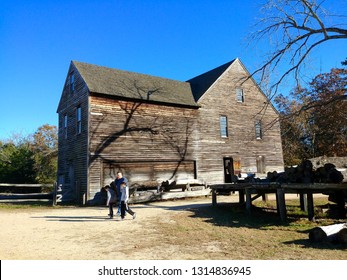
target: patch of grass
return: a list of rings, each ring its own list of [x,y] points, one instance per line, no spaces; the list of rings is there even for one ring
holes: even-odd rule
[[[63,207],[61,208],[72,207],[77,207],[75,204],[67,202],[63,203],[60,203],[54,206],[53,207],[53,202],[50,200],[28,200],[30,199],[24,200],[17,200],[13,199],[15,200],[8,200],[4,201],[0,200],[0,209],[4,209],[2,210],[9,209],[7,210],[16,209],[25,209],[32,208],[30,209],[39,208],[56,208]]]
[[[167,223],[159,218],[154,222],[158,224],[159,233],[164,246],[178,246],[183,254],[191,250],[198,250],[200,259],[321,259],[347,259],[346,244],[322,243],[310,243],[308,236],[309,230],[319,225],[329,224],[342,221],[320,215],[318,222],[308,221],[306,213],[297,210],[296,201],[288,202],[288,205],[293,205],[293,209],[288,207],[288,220],[286,224],[281,222],[275,210],[276,206],[271,203],[264,205],[262,201],[254,210],[250,216],[244,209],[235,204],[227,203],[222,203],[215,207],[211,206],[192,208],[183,213],[179,213],[173,217],[174,223]],[[317,206],[327,204],[327,201],[315,202]]]
[[[17,201],[9,202],[1,202],[0,200],[0,209],[8,210],[15,209],[19,209],[38,208],[42,208],[53,207],[51,201],[25,201],[15,202]]]
[[[314,206],[315,216],[317,220],[328,220],[334,220],[338,219],[337,216],[337,208],[336,204],[328,201],[328,198],[324,197],[314,198]],[[307,218],[307,212],[300,209],[300,204],[299,200],[286,200],[286,205],[287,215],[290,220],[303,218]],[[270,200],[265,202],[263,201],[257,201],[253,204],[256,208],[260,208],[262,211],[266,211],[270,212],[277,213],[276,206],[276,201]]]

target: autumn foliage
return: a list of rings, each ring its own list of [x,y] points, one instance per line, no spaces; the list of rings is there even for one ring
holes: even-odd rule
[[[291,93],[289,97],[281,95],[277,97],[275,101],[279,109],[281,116],[281,124],[285,164],[289,165],[298,164],[302,159],[320,156],[347,156],[347,102],[346,98],[347,84],[347,69],[339,69],[333,69],[328,73],[317,75],[309,84],[307,88],[296,87]]]

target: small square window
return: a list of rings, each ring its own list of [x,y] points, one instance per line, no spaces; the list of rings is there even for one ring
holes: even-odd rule
[[[243,103],[244,101],[244,94],[243,89],[239,88],[236,88],[236,98],[237,102]]]

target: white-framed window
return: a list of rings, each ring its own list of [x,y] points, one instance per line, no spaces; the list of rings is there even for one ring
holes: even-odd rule
[[[262,127],[261,122],[260,120],[256,120],[255,123],[255,131],[256,139],[258,140],[262,139]]]
[[[221,116],[220,117],[220,131],[221,137],[226,138],[224,137],[228,137],[228,121],[227,116],[223,116],[225,115]]]
[[[63,120],[63,134],[65,139],[67,139],[68,135],[68,116],[66,115],[64,115]]]
[[[76,113],[76,133],[79,134],[82,132],[82,111],[80,105],[78,108],[77,106]]]
[[[243,103],[244,101],[244,93],[242,88],[236,88],[236,98],[237,102]]]

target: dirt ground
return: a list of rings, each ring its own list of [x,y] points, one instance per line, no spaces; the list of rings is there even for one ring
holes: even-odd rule
[[[334,247],[323,251],[311,246],[307,247],[307,233],[298,231],[291,234],[288,241],[288,232],[285,228],[277,231],[275,236],[268,237],[271,232],[264,230],[254,229],[246,224],[239,227],[237,221],[232,221],[234,226],[230,228],[205,222],[211,218],[211,197],[202,197],[179,200],[155,202],[151,203],[130,205],[137,214],[135,221],[129,214],[123,221],[117,219],[108,219],[108,207],[42,207],[0,208],[0,260],[140,260],[181,260],[218,259],[325,259],[347,259],[346,250],[338,250]],[[218,196],[218,202],[238,202],[238,195]],[[203,214],[204,219],[199,218],[196,213]],[[270,237],[276,242],[266,242]]]
[[[158,232],[154,221],[159,217],[162,222],[170,223],[173,216],[183,212],[192,207],[206,206],[211,204],[211,198],[200,198],[171,201],[164,201],[145,204],[135,204],[130,207],[138,214],[135,220],[128,214],[122,222],[117,218],[111,219],[107,218],[108,211],[107,207],[68,207],[12,209],[0,209],[1,230],[0,235],[0,259],[5,260],[92,260],[115,259],[182,259],[197,259],[196,250],[185,250],[184,256],[174,247],[162,249]],[[213,243],[209,249],[213,250]],[[228,197],[228,201],[234,198]]]

